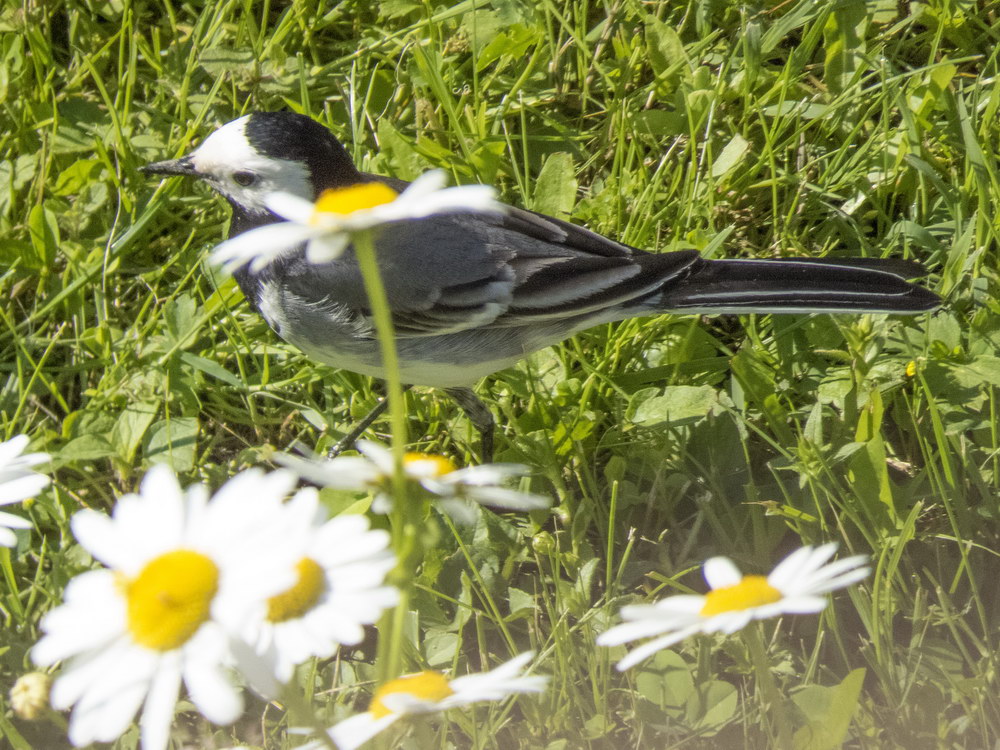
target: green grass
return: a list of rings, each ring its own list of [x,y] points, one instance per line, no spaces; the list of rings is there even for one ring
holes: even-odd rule
[[[654,318],[601,326],[485,380],[478,391],[502,417],[497,459],[531,465],[530,488],[555,497],[554,512],[498,516],[458,532],[430,518],[435,542],[416,577],[407,666],[478,670],[532,646],[553,683],[544,697],[454,716],[446,732],[422,726],[406,748],[773,748],[777,730],[761,691],[767,682],[742,639],[696,638],[621,676],[611,667],[618,653],[593,646],[624,603],[704,587],[697,567],[712,554],[728,554],[746,570],[766,571],[794,546],[830,540],[873,557],[875,574],[820,615],[763,623],[769,664],[802,748],[985,748],[1000,742],[1000,434],[1000,318],[996,205],[1000,202],[996,3],[789,2],[778,4],[481,0],[450,5],[404,0],[370,3],[10,2],[0,11],[0,418],[5,438],[23,432],[53,457],[55,484],[26,510],[37,527],[8,556],[1,552],[0,734],[17,749],[68,747],[59,726],[12,717],[6,690],[27,669],[40,617],[59,602],[67,579],[93,565],[68,532],[68,518],[81,507],[108,509],[156,461],[170,460],[185,479],[214,485],[297,440],[323,451],[379,397],[369,378],[312,364],[247,309],[232,281],[206,264],[206,251],[226,234],[227,209],[203,187],[149,180],[135,171],[140,164],[182,154],[218,125],[248,111],[292,108],[330,125],[362,169],[409,179],[432,166],[446,168],[458,183],[494,183],[508,203],[557,213],[642,249],[696,248],[716,257],[825,256],[909,257],[933,269],[926,282],[946,299],[941,312],[915,317]],[[474,433],[450,401],[420,388],[405,396],[412,447],[474,461]],[[325,717],[343,717],[363,703],[374,674],[370,652],[349,654],[300,675]],[[255,705],[233,729],[180,722],[177,736],[200,746],[293,747],[281,710]]]

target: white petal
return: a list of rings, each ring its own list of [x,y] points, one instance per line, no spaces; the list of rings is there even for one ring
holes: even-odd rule
[[[247,231],[221,243],[213,249],[211,256],[212,261],[232,270],[249,263],[254,270],[259,270],[288,251],[316,236],[318,229],[287,222],[275,223]]]
[[[446,474],[446,482],[466,485],[496,485],[511,477],[527,475],[530,471],[529,467],[521,464],[509,463],[489,464],[467,467]]]
[[[277,697],[279,686],[276,680],[273,665],[273,659],[269,662],[268,658],[258,653],[247,644],[235,638],[230,641],[230,648],[234,656],[236,669],[253,688],[261,695],[269,699]],[[288,677],[278,676],[282,681],[286,681]]]
[[[95,741],[110,742],[118,738],[128,727],[139,708],[146,693],[147,684],[142,683],[119,688],[109,700],[100,699],[95,701],[82,700],[74,709],[71,715],[68,736],[73,745],[87,745]]]
[[[551,499],[545,496],[501,487],[475,487],[467,490],[466,495],[480,504],[506,509],[526,511],[546,508],[551,505]]]
[[[350,235],[346,232],[331,232],[313,237],[306,246],[306,257],[309,262],[315,264],[321,264],[330,262],[340,257],[350,244]]]
[[[657,652],[668,647],[700,631],[698,626],[691,627],[652,640],[638,647],[630,652],[621,660],[617,663],[616,668],[620,671],[624,671]]]
[[[309,482],[338,489],[362,491],[381,480],[382,474],[369,459],[359,456],[340,456],[334,459],[306,458],[289,454],[275,454],[275,460]]]
[[[377,719],[368,711],[348,718],[333,726],[329,731],[329,735],[333,739],[339,750],[355,750],[399,719],[399,714],[391,713]],[[326,747],[319,743],[311,743],[306,746],[307,750],[319,750]]]
[[[0,527],[0,546],[9,547],[14,547],[17,542],[17,537],[13,532],[5,528]]]
[[[712,557],[703,564],[703,575],[712,590],[736,585],[741,581],[743,576],[738,568],[730,559],[723,557]]]
[[[628,605],[622,608],[621,612],[623,619],[629,620],[638,619],[664,619],[668,617],[685,617],[699,614],[706,604],[706,597],[699,595],[673,595],[651,604]]]
[[[500,700],[514,694],[541,692],[549,679],[545,676],[524,676],[520,674],[534,656],[534,652],[529,651],[516,656],[507,662],[485,673],[468,675],[450,680],[449,685],[456,692],[439,702],[439,708],[444,709],[475,702],[490,700]]]
[[[212,722],[218,724],[228,724],[234,722],[243,712],[243,702],[241,696],[224,674],[220,666],[216,664],[197,663],[193,660],[184,668],[184,681],[191,700],[202,714]]]
[[[386,475],[392,475],[394,464],[392,451],[388,448],[372,441],[366,440],[359,440],[356,445],[358,450],[367,458],[374,463],[375,466]]]
[[[181,683],[180,653],[167,655],[160,662],[159,667],[153,679],[139,722],[142,742],[142,750],[165,750],[169,739],[169,732],[172,721]]]
[[[30,473],[7,480],[0,483],[0,505],[10,504],[33,497],[50,483],[50,477],[40,474]]]
[[[746,627],[754,617],[755,613],[755,608],[726,612],[709,618],[702,626],[703,632],[707,633],[722,632],[727,634],[731,634]]]
[[[642,620],[620,624],[598,635],[596,643],[601,646],[615,646],[631,641],[662,634],[668,631],[678,629],[679,623],[675,624],[651,620]]]
[[[16,515],[4,512],[0,512],[0,526],[12,529],[28,529],[32,527],[32,524],[30,520]]]
[[[287,192],[275,192],[264,196],[263,200],[266,207],[274,213],[288,221],[303,225],[308,225],[312,219],[315,212],[315,206],[313,202]]]
[[[768,577],[768,582],[780,591],[793,590],[797,589],[801,580],[811,574],[813,568],[808,564],[816,549],[808,545],[795,550],[783,559],[772,571]]]
[[[0,468],[13,461],[19,456],[29,443],[29,437],[24,434],[19,434],[6,441],[0,443]]]
[[[478,512],[475,507],[466,501],[452,498],[443,498],[438,501],[438,505],[455,523],[466,526],[474,524],[478,517]]]
[[[783,599],[780,603],[780,611],[791,614],[810,614],[822,611],[827,605],[829,601],[826,597],[820,596],[795,596]]]
[[[420,199],[443,189],[447,183],[447,175],[443,169],[434,169],[426,172],[416,178],[400,195],[396,202],[401,201],[408,202],[413,200]]]
[[[115,525],[111,518],[90,508],[76,512],[71,519],[71,529],[75,538],[95,559],[111,568],[120,568],[120,553]]]
[[[498,202],[496,190],[492,187],[479,185],[472,185],[446,189],[427,196],[409,206],[408,216],[412,218],[419,218],[440,213],[460,213],[465,212],[500,213],[504,210],[503,205]]]

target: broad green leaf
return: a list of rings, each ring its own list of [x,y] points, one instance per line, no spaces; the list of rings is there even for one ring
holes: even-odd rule
[[[712,165],[711,170],[711,176],[717,178],[722,176],[739,165],[743,158],[749,152],[749,142],[741,135],[737,133],[731,139],[722,150]]]
[[[35,204],[30,212],[28,224],[32,246],[37,263],[31,263],[32,267],[43,268],[51,266],[57,254],[60,242],[60,235],[55,214],[41,204]]]
[[[645,25],[645,42],[650,64],[657,75],[673,74],[685,69],[689,63],[688,57],[683,44],[676,30],[671,26],[655,18],[650,18]],[[670,80],[666,81],[672,86],[675,76],[669,75]]]
[[[577,188],[576,171],[571,155],[560,152],[549,155],[545,161],[536,180],[532,210],[566,220],[571,214],[575,204]]]
[[[62,447],[58,454],[59,461],[91,461],[116,455],[117,452],[107,437],[101,434],[85,434],[71,440]]]
[[[629,417],[633,422],[646,426],[650,426],[665,423],[675,426],[694,422],[704,418],[714,411],[719,404],[718,393],[713,386],[692,386],[680,385],[665,387],[663,395],[650,398],[641,402]]]
[[[170,337],[175,345],[180,344],[194,331],[197,323],[197,304],[190,294],[181,294],[167,304],[164,312],[164,316]]]
[[[378,121],[378,137],[380,149],[380,155],[388,161],[389,172],[395,177],[405,180],[412,181],[429,168],[428,162],[420,155],[413,144],[405,138],[392,124],[388,119],[383,118]]]
[[[523,613],[534,613],[536,610],[536,603],[534,595],[511,586],[508,590],[508,598],[510,614],[508,619],[515,619]]]
[[[730,720],[735,714],[738,703],[738,695],[735,687],[729,683],[718,680],[712,680],[706,684],[700,686],[691,694],[686,706],[686,716],[691,727],[699,729],[702,736],[710,736],[715,733],[714,730]]]
[[[135,451],[159,411],[159,402],[146,403],[140,402],[129,405],[120,415],[111,434],[111,440],[120,458],[126,463],[130,463],[135,455]]]
[[[961,386],[972,388],[983,384],[987,384],[1000,387],[1000,358],[992,355],[980,355],[970,363],[955,367],[952,373],[956,380]]]
[[[852,718],[856,710],[866,672],[864,668],[854,669],[838,686],[828,687],[815,685],[807,686],[792,696],[793,703],[800,709],[807,723],[796,731],[793,740],[794,750],[834,750],[841,747],[846,739]]]
[[[422,644],[424,656],[429,666],[439,668],[453,663],[456,652],[460,649],[461,641],[457,633],[435,629],[429,629],[424,635]]]
[[[868,22],[866,0],[840,0],[834,7],[827,19],[824,29],[825,58],[824,81],[832,93],[839,93],[845,90],[850,84],[866,51],[864,32]]]
[[[204,70],[213,76],[217,76],[234,73],[242,69],[251,70],[254,62],[254,54],[251,48],[236,49],[221,47],[211,47],[201,52],[199,63]]]
[[[157,422],[149,428],[145,454],[146,459],[154,463],[166,463],[179,473],[193,470],[195,461],[195,452],[199,428],[198,420],[193,417],[176,417]]]
[[[635,683],[637,692],[652,703],[662,708],[677,708],[685,705],[691,698],[695,687],[692,668],[680,654],[670,650],[664,650],[659,652],[637,669],[635,676]]]

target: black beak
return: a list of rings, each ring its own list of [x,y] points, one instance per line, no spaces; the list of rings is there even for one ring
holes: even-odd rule
[[[196,169],[190,156],[186,156],[178,159],[161,161],[153,163],[140,167],[139,171],[145,174],[156,174],[172,176],[191,176],[196,177],[200,176]]]

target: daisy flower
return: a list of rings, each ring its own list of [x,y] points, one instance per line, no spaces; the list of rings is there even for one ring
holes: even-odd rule
[[[526,676],[521,673],[534,656],[534,652],[525,652],[488,672],[449,679],[440,672],[428,670],[389,681],[377,690],[367,711],[340,722],[327,731],[340,750],[354,750],[398,720],[408,715],[436,713],[457,707],[484,701],[500,701],[514,694],[543,692],[548,679],[544,676]],[[303,750],[320,750],[327,747],[317,740],[304,746]]]
[[[0,505],[12,504],[32,497],[48,485],[50,481],[49,477],[35,472],[31,467],[49,461],[49,456],[43,453],[22,454],[29,441],[27,435],[19,435],[0,444]],[[31,523],[24,518],[0,511],[0,546],[13,547],[16,543],[16,537],[12,530],[30,528]]]
[[[517,491],[501,485],[508,479],[525,475],[530,470],[521,464],[487,464],[460,469],[446,456],[409,452],[404,457],[404,471],[408,479],[419,484],[436,498],[443,510],[459,523],[472,523],[476,519],[474,504],[524,511],[548,507],[551,503],[549,498],[536,494]],[[394,465],[392,453],[387,447],[367,440],[361,440],[356,443],[361,456],[345,456],[326,460],[302,458],[285,454],[277,456],[278,461],[308,481],[335,489],[376,492],[372,510],[379,513],[388,513],[392,506],[390,493]]]
[[[297,483],[293,473],[247,470],[230,479],[211,499],[206,488],[198,484],[182,490],[170,468],[158,465],[148,472],[138,492],[120,498],[111,517],[88,509],[75,514],[70,525],[79,543],[107,568],[89,571],[72,579],[65,589],[65,603],[48,613],[40,624],[45,634],[31,652],[35,663],[47,666],[67,660],[52,689],[52,706],[60,711],[73,706],[68,736],[75,746],[116,739],[128,726],[141,706],[140,728],[143,750],[163,750],[168,744],[169,730],[182,681],[193,704],[210,720],[221,725],[233,722],[242,712],[242,698],[225,673],[233,662],[250,682],[266,693],[277,689],[265,663],[248,657],[246,646],[237,650],[233,636],[250,619],[264,617],[268,598],[288,589],[294,582],[295,559],[273,530],[281,528],[282,500]]]
[[[341,644],[354,645],[364,639],[363,625],[374,623],[386,609],[398,603],[398,590],[384,584],[385,575],[395,566],[395,557],[387,548],[391,539],[386,531],[370,529],[368,519],[359,515],[343,515],[330,520],[320,505],[317,490],[301,490],[285,507],[287,522],[282,528],[282,538],[297,538],[301,546],[301,556],[295,566],[297,579],[294,585],[268,599],[266,617],[248,623],[243,638],[272,665],[278,681],[286,683],[292,678],[294,667],[312,656],[330,657]]]
[[[654,638],[631,652],[617,664],[618,670],[625,670],[655,653],[697,633],[734,633],[754,620],[789,614],[817,613],[826,607],[828,600],[824,595],[862,580],[868,575],[867,555],[854,556],[828,563],[837,548],[836,542],[817,547],[805,546],[790,554],[768,576],[742,575],[734,563],[726,557],[714,557],[705,562],[702,570],[711,590],[705,596],[687,595],[670,596],[653,604],[626,606],[620,611],[625,622],[599,635],[597,645],[614,646],[645,637]]]
[[[249,263],[256,272],[301,243],[306,243],[306,258],[313,263],[325,263],[338,258],[350,244],[352,233],[364,231],[385,223],[420,218],[439,213],[474,212],[502,212],[503,206],[497,201],[495,188],[482,185],[445,188],[446,176],[443,170],[433,170],[420,176],[400,194],[382,182],[374,181],[325,191],[313,202],[289,193],[277,192],[264,197],[265,206],[285,221],[260,227],[243,233],[218,245],[213,252],[213,259],[231,270]]]

